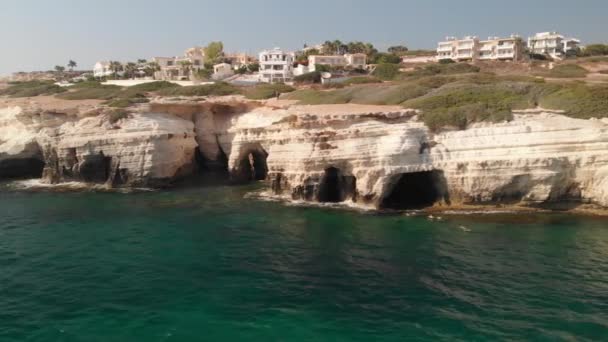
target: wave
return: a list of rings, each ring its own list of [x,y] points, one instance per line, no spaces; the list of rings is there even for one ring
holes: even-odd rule
[[[65,182],[53,184],[45,182],[40,179],[29,179],[27,180],[20,180],[9,182],[4,184],[4,187],[9,190],[22,191],[55,191],[60,192],[83,191],[99,191],[125,193],[139,192],[154,191],[154,189],[148,188],[111,188],[104,184],[97,184],[73,181],[71,182]]]

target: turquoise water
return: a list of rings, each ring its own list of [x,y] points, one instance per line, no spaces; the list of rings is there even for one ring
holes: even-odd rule
[[[0,192],[0,341],[385,341],[608,340],[608,220],[562,215],[489,215],[447,216],[443,222],[431,222],[427,218],[377,214],[321,208],[287,206],[279,203],[242,198],[250,188],[218,186],[126,194],[108,193],[54,193]]]

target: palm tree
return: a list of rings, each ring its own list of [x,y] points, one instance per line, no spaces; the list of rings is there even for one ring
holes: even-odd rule
[[[145,70],[146,76],[150,76],[148,77],[154,76],[154,75],[156,72],[161,70],[161,69],[160,65],[156,62],[152,61],[153,62],[148,62],[145,68]]]
[[[118,73],[123,70],[123,67],[121,63],[117,61],[111,61],[109,65],[110,70],[113,72],[114,79],[118,77]]]
[[[76,66],[77,68],[77,63],[73,60],[69,60],[68,64],[67,65],[71,72],[72,71],[73,71]]]
[[[190,61],[186,60],[185,61],[181,61],[179,62],[183,77],[184,76],[190,77],[190,72],[192,65],[192,64]]]
[[[137,64],[132,62],[128,62],[124,67],[125,75],[128,78],[133,78],[135,77],[135,73],[137,70]]]

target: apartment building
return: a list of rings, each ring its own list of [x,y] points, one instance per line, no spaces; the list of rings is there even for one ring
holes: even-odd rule
[[[503,60],[518,61],[523,58],[525,49],[523,41],[519,36],[513,35],[507,38],[490,37],[485,41],[473,36],[467,36],[462,39],[458,39],[454,37],[447,37],[445,41],[438,43],[437,56],[437,60],[448,59],[456,61],[493,60]]]
[[[479,48],[479,38],[472,36],[467,36],[462,39],[458,39],[455,37],[447,37],[445,41],[438,43],[437,54],[437,60],[447,59],[451,59],[455,61],[471,61],[477,59]]]
[[[315,65],[328,65],[332,67],[351,67],[354,69],[363,69],[366,67],[367,57],[364,53],[357,53],[356,54],[334,55],[329,56],[323,55],[312,55],[308,57],[308,62],[309,72],[315,71]]]
[[[560,59],[566,56],[569,51],[575,51],[579,48],[580,40],[573,38],[567,38],[556,32],[540,32],[542,33],[537,33],[533,36],[528,38],[528,47],[531,53],[551,56],[553,59]]]
[[[480,41],[479,44],[478,56],[479,60],[502,60],[519,61],[523,59],[525,54],[525,50],[524,41],[518,35],[513,35],[508,38],[493,37],[489,37],[488,40]]]
[[[155,73],[155,79],[162,80],[191,80],[195,72],[200,69],[204,68],[205,54],[203,47],[193,47],[185,51],[183,56],[173,57],[155,57],[151,60],[160,66],[160,70]]]
[[[259,75],[259,81],[266,83],[289,83],[293,81],[293,66],[295,59],[295,54],[292,52],[285,52],[279,48],[275,48],[271,50],[266,50],[259,53],[259,62],[260,66]]]

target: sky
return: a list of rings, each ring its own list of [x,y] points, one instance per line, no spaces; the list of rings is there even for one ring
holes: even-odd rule
[[[410,49],[435,48],[437,42],[447,36],[475,35],[484,38],[488,36],[503,36],[517,33],[525,37],[536,32],[555,31],[581,39],[585,43],[608,42],[608,0],[374,0],[308,0],[304,1],[252,0],[211,1],[203,0],[1,0],[0,5],[0,76],[19,71],[48,70],[57,65],[65,65],[71,58],[79,64],[79,69],[91,69],[97,60],[129,61],[144,58],[181,55],[186,48],[218,40],[223,42],[227,52],[244,52],[255,54],[262,49],[280,47],[290,50],[300,48],[306,43],[310,45],[336,39],[344,41],[357,40],[371,42],[381,50],[393,45],[407,45]]]

